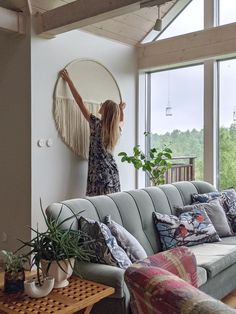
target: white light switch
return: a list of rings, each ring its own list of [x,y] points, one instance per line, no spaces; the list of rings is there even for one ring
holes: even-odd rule
[[[40,147],[41,148],[45,146],[45,140],[43,139],[39,139],[37,142],[38,147]]]
[[[51,147],[53,145],[53,141],[50,137],[49,139],[47,139],[46,143],[47,147]]]

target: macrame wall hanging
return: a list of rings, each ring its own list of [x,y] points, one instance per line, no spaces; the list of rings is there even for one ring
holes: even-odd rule
[[[122,100],[121,93],[118,85],[114,77],[108,69],[98,62],[94,60],[79,59],[70,63],[66,68],[75,86],[82,97],[85,104],[90,112],[99,117],[99,112],[100,106],[105,100],[110,99],[119,104]],[[59,77],[56,84],[54,95],[53,113],[57,129],[64,143],[78,156],[84,159],[88,159],[89,149],[89,125],[80,110],[73,97],[67,84],[63,79]]]

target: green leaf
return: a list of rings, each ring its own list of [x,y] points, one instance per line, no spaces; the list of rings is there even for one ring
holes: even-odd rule
[[[154,154],[151,150],[150,153],[151,154],[149,154],[151,159],[155,158],[154,157]]]
[[[121,152],[117,155],[120,156],[127,156],[127,153],[123,152]]]
[[[164,153],[164,156],[169,159],[173,158],[171,157],[173,156],[169,153]]]
[[[138,156],[140,153],[139,147],[137,146],[136,146],[133,148],[134,156]]]

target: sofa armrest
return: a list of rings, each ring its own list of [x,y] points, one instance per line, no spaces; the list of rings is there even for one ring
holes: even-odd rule
[[[236,311],[230,308],[222,302],[211,297],[191,285],[185,281],[162,268],[156,267],[144,267],[138,268],[131,266],[125,271],[125,280],[130,291],[131,297],[132,310],[134,314],[141,314],[145,313],[154,314],[179,314],[183,313],[188,314],[223,314],[236,314]]]
[[[153,266],[162,268],[174,274],[196,287],[198,287],[197,269],[196,256],[186,247],[182,246],[178,247],[162,252],[160,252],[154,255],[150,256],[145,259],[141,261],[137,262],[136,267],[144,267],[144,266],[148,267]]]
[[[76,262],[76,264],[74,270],[75,274],[80,276],[85,279],[93,281],[107,285],[115,288],[115,293],[110,297],[115,298],[119,298],[128,297],[129,299],[129,293],[128,289],[124,280],[124,274],[125,270],[117,267],[103,264],[92,263]]]

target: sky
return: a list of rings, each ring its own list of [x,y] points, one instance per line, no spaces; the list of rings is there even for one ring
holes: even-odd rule
[[[203,98],[204,94],[203,77],[204,73],[203,65],[198,65],[189,67],[153,73],[151,83],[152,96],[151,99],[152,116],[151,123],[151,129],[152,133],[164,134],[173,130],[178,129],[183,131],[194,128],[198,130],[203,129]],[[224,61],[219,62],[219,84],[220,116],[220,126],[229,127],[233,122],[233,111],[236,111],[236,59]],[[193,0],[189,5],[182,13],[163,34],[160,38],[161,39],[203,29],[203,0]],[[236,21],[236,0],[220,0],[220,24],[226,24]],[[172,116],[166,116],[166,106],[172,107]]]

